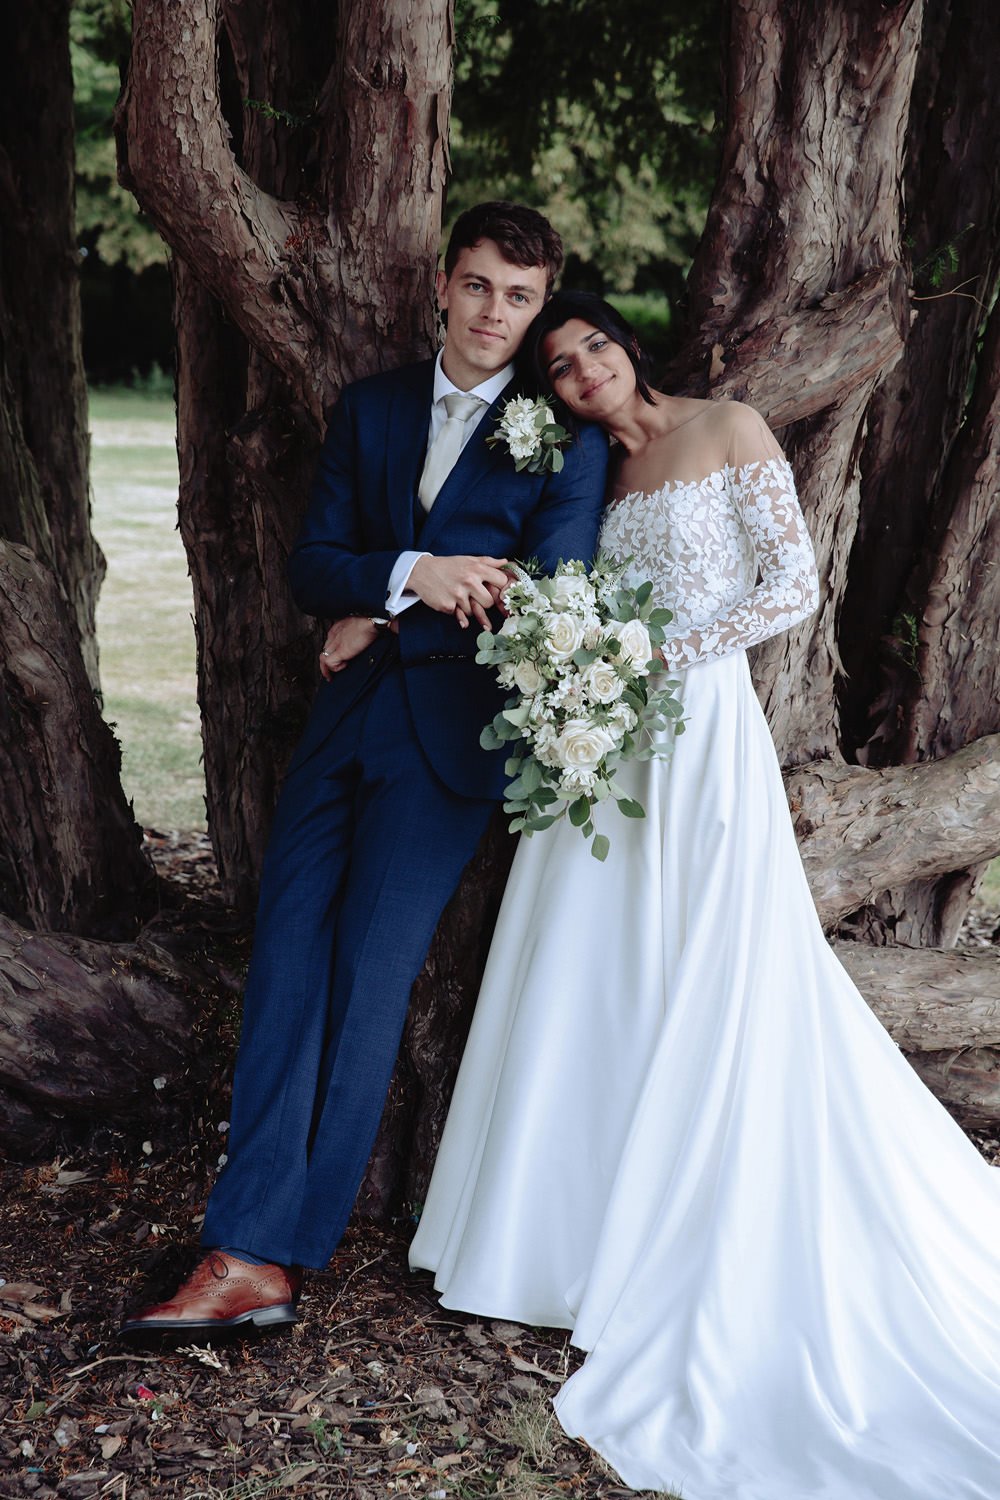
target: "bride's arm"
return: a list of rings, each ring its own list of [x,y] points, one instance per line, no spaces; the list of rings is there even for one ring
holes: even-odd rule
[[[676,670],[757,644],[805,620],[817,608],[819,595],[814,553],[796,495],[792,471],[775,439],[758,415],[745,406],[737,416],[730,448],[730,462],[735,474],[733,498],[756,555],[759,581],[754,589],[709,621],[686,629],[664,641],[663,656],[668,668]]]

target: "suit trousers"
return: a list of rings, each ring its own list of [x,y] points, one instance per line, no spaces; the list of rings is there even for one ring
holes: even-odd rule
[[[228,1161],[210,1197],[202,1235],[203,1244],[238,1246],[272,1262],[318,1267],[326,1265],[346,1226],[378,1128],[414,980],[420,972],[439,917],[485,829],[496,802],[460,798],[436,777],[419,746],[408,707],[402,669],[394,655],[319,747],[292,768],[281,794],[265,861],[252,960],[245,989],[243,1025],[235,1072]]]

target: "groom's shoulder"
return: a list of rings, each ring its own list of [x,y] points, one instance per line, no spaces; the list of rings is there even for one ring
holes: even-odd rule
[[[398,394],[410,392],[420,394],[431,389],[433,377],[434,359],[428,359],[398,367],[375,372],[345,386],[340,397],[360,410],[380,406]]]
[[[605,430],[598,423],[588,422],[579,422],[575,435],[570,445],[570,450],[575,447],[580,458],[587,463],[607,464],[609,452],[609,439]]]

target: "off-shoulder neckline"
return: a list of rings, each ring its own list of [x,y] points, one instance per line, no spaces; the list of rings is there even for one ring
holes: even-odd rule
[[[609,511],[637,499],[652,501],[672,493],[678,493],[683,490],[700,488],[710,481],[720,479],[725,480],[729,475],[773,462],[791,473],[791,466],[784,456],[770,456],[753,459],[739,465],[726,464],[705,474],[701,478],[694,480],[668,479],[651,491],[639,489],[630,490],[609,500],[606,507]]]

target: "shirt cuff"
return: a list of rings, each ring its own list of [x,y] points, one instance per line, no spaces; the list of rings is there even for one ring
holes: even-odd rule
[[[389,576],[385,607],[386,613],[390,618],[399,615],[418,600],[416,593],[407,593],[406,589],[412,569],[420,558],[431,554],[419,551],[409,550],[400,554]]]

